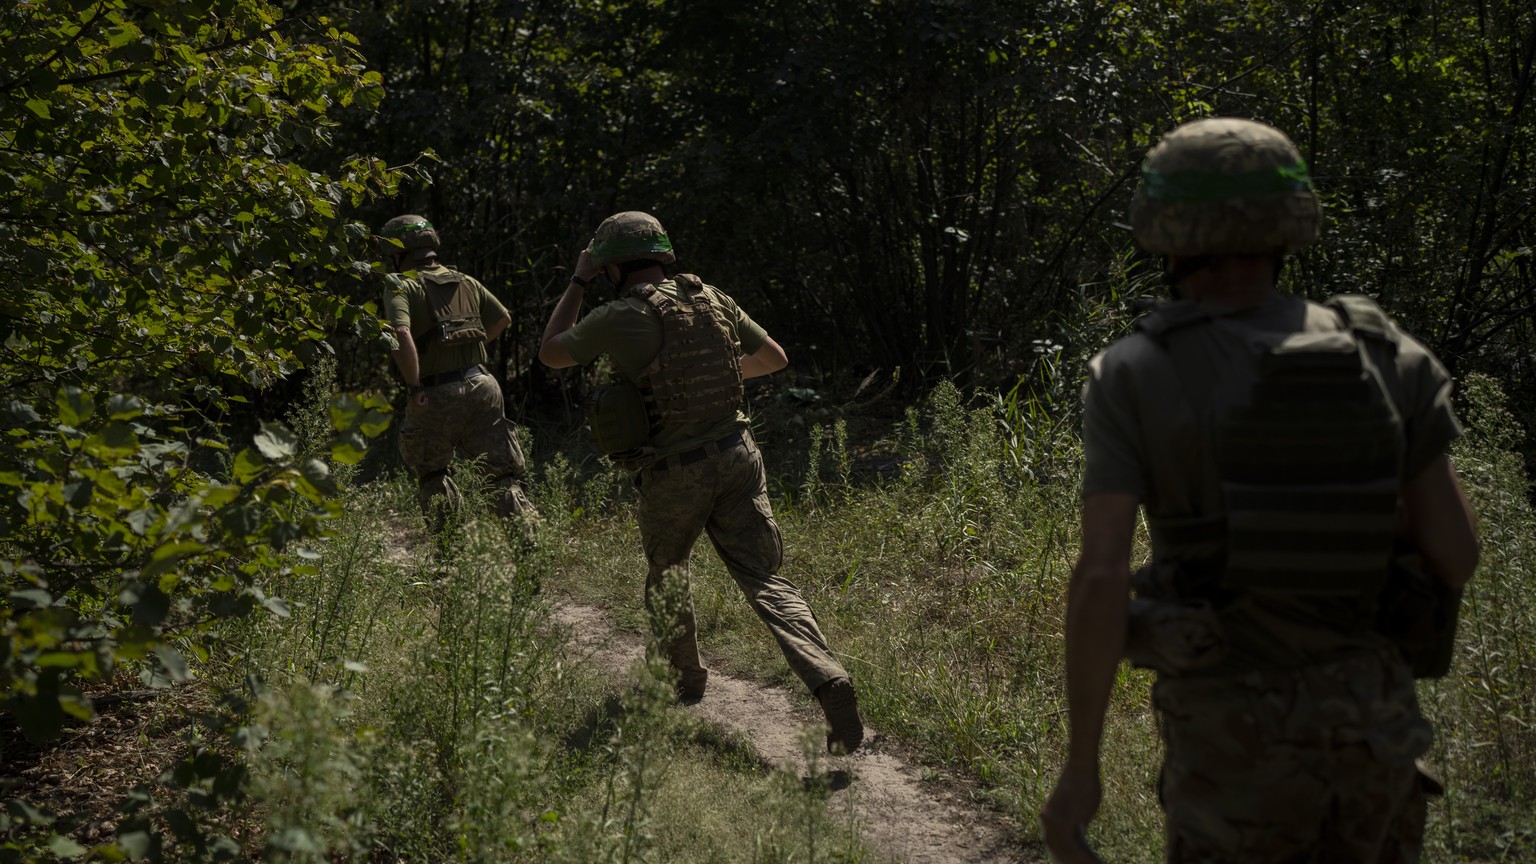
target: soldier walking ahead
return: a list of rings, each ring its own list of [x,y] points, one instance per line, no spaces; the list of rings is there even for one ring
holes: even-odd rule
[[[1176,297],[1093,360],[1085,392],[1082,548],[1072,576],[1066,624],[1066,664],[1071,736],[1068,762],[1041,815],[1046,844],[1059,862],[1094,861],[1079,833],[1100,806],[1099,741],[1114,673],[1138,621],[1176,621],[1138,649],[1159,674],[1153,693],[1166,745],[1159,795],[1166,817],[1167,862],[1414,862],[1420,857],[1426,782],[1414,762],[1431,744],[1432,730],[1417,708],[1412,672],[1398,646],[1375,628],[1381,596],[1392,584],[1394,555],[1416,553],[1443,593],[1455,593],[1472,576],[1478,556],[1474,519],[1445,450],[1460,431],[1449,401],[1451,383],[1438,361],[1364,297],[1340,297],[1323,306],[1276,292],[1282,257],[1316,240],[1320,216],[1306,164],[1286,135],[1255,121],[1221,118],[1191,122],[1170,132],[1148,155],[1131,214],[1137,242],[1161,256]],[[1153,561],[1131,578],[1130,559],[1138,505],[1146,509]]]
[[[481,457],[488,482],[499,491],[498,514],[538,517],[521,484],[526,464],[511,421],[506,417],[499,382],[487,371],[487,344],[495,340],[511,322],[509,312],[479,281],[438,263],[439,236],[430,223],[419,215],[403,215],[389,220],[380,231],[384,257],[396,274],[414,271],[415,277],[396,277],[386,282],[383,311],[399,344],[391,353],[409,392],[399,440],[401,456],[418,479],[418,500],[432,530],[442,530],[447,513],[457,511],[462,497],[452,478],[455,449],[468,457]]]
[[[645,595],[648,610],[666,572],[675,568],[686,578],[690,551],[701,533],[707,532],[723,563],[779,644],[789,665],[817,698],[828,720],[828,751],[853,752],[864,735],[851,678],[834,656],[798,588],[778,574],[783,545],[767,494],[764,464],[742,409],[743,379],[769,374],[787,366],[785,351],[726,294],[691,275],[666,276],[663,267],[675,261],[671,241],[655,217],[627,210],[601,222],[589,247],[580,254],[569,284],[546,326],[539,358],[553,369],[585,364],[607,353],[622,380],[599,399],[593,425],[600,447],[620,465],[635,471],[639,529],[649,567]],[[692,598],[683,598],[679,636],[666,648],[670,662],[679,674],[679,695],[688,702],[704,697],[708,675],[699,655]],[[600,271],[619,289],[619,296],[577,322],[586,287]]]

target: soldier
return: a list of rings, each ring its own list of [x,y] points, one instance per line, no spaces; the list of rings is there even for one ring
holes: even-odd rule
[[[399,438],[401,456],[418,479],[418,500],[432,530],[441,531],[448,513],[458,511],[462,496],[452,479],[455,449],[467,457],[480,457],[488,482],[500,492],[496,505],[498,514],[532,519],[538,517],[521,484],[526,464],[511,421],[506,418],[500,386],[487,369],[487,345],[498,337],[511,321],[507,310],[478,280],[438,263],[439,236],[430,223],[419,215],[402,215],[388,221],[380,231],[382,252],[395,274],[385,282],[384,311],[399,345],[391,353],[409,392]]]
[[[622,380],[598,399],[591,420],[600,447],[619,464],[635,471],[639,528],[649,567],[645,595],[648,610],[666,572],[682,573],[684,594],[677,637],[665,646],[670,663],[679,674],[678,695],[687,702],[703,698],[708,676],[699,654],[692,602],[686,595],[689,553],[701,532],[707,532],[725,566],[779,644],[789,664],[816,697],[829,723],[828,750],[852,753],[863,739],[852,680],[834,656],[798,588],[778,574],[783,545],[767,494],[764,464],[742,409],[743,379],[769,374],[787,366],[785,351],[726,294],[691,275],[667,276],[663,267],[675,261],[672,244],[659,222],[647,213],[627,210],[605,219],[578,260],[569,284],[546,326],[539,357],[553,369],[587,364],[606,353]],[[618,288],[619,296],[577,321],[586,288],[600,271]]]
[[[1342,297],[1321,305],[1276,292],[1283,256],[1315,241],[1321,216],[1306,164],[1283,133],[1251,120],[1215,117],[1180,126],[1149,152],[1132,208],[1133,232],[1143,249],[1161,256],[1176,299],[1138,321],[1138,330],[1093,358],[1085,390],[1082,546],[1072,575],[1065,626],[1070,742],[1066,766],[1040,816],[1046,845],[1058,862],[1095,861],[1081,834],[1100,804],[1099,743],[1109,693],[1128,638],[1150,620],[1158,632],[1138,651],[1159,673],[1153,694],[1166,746],[1159,792],[1166,819],[1165,860],[1172,862],[1417,862],[1422,837],[1427,779],[1416,772],[1416,760],[1431,744],[1432,730],[1418,710],[1410,668],[1396,644],[1374,629],[1379,597],[1393,579],[1394,544],[1410,549],[1445,592],[1457,591],[1472,575],[1478,556],[1474,519],[1445,451],[1461,430],[1450,406],[1450,379],[1436,359],[1363,297]],[[1145,508],[1152,546],[1152,564],[1129,575],[1138,506]]]

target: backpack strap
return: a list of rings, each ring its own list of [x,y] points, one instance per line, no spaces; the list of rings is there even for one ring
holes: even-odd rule
[[[1329,298],[1325,305],[1334,311],[1352,331],[1371,339],[1382,342],[1387,342],[1395,346],[1398,342],[1398,331],[1392,321],[1374,300],[1367,296],[1358,294],[1341,294]]]

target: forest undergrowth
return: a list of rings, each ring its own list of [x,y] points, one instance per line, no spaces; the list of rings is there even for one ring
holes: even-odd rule
[[[1077,495],[1081,451],[1074,431],[1028,400],[994,396],[967,401],[949,384],[941,384],[920,408],[911,408],[877,440],[850,441],[848,420],[829,417],[822,425],[761,430],[786,544],[784,574],[803,589],[836,650],[859,682],[862,706],[874,726],[916,746],[935,772],[978,779],[990,804],[1010,818],[1022,844],[1036,843],[1034,816],[1062,765],[1067,733],[1062,650],[1066,587],[1077,546]],[[1467,432],[1452,452],[1481,521],[1484,561],[1465,598],[1454,667],[1446,678],[1420,682],[1420,698],[1438,733],[1428,763],[1447,781],[1447,795],[1431,805],[1426,861],[1523,861],[1536,857],[1536,670],[1528,634],[1536,631],[1536,521],[1519,455],[1524,436],[1492,380],[1471,375],[1462,388]],[[1123,665],[1113,691],[1104,742],[1105,804],[1089,838],[1109,862],[1161,861],[1161,819],[1155,787],[1161,750],[1150,700],[1151,673]],[[559,590],[613,610],[631,626],[641,626],[638,587],[643,572],[619,477],[598,473],[554,511],[569,520],[552,578]],[[704,651],[739,672],[793,686],[797,683],[719,563],[702,541],[694,556],[692,588]],[[543,495],[578,489],[575,473],[559,457],[546,467]],[[1145,530],[1140,530],[1136,559],[1147,551]]]
[[[641,666],[620,680],[580,662],[549,612],[561,600],[603,608],[627,631],[647,632],[640,592],[644,574],[626,475],[529,442],[535,474],[530,491],[545,516],[530,547],[521,528],[489,517],[483,491],[470,487],[465,515],[441,544],[421,530],[412,485],[396,471],[365,481],[343,465],[344,508],[313,569],[291,571],[266,588],[284,600],[287,614],[246,618],[196,670],[209,703],[182,734],[189,754],[201,748],[241,766],[239,802],[209,817],[244,852],[275,860],[839,862],[880,860],[851,814],[828,809],[826,788],[793,772],[765,768],[748,742],[700,722],[675,704],[666,670]],[[866,720],[919,761],[930,779],[962,779],[1011,828],[1021,852],[1038,851],[1034,815],[1060,767],[1067,737],[1061,649],[1065,590],[1076,546],[1080,446],[1072,430],[1036,405],[1008,397],[970,399],[942,384],[920,405],[886,420],[767,412],[760,435],[773,475],[771,491],[786,541],[785,575],[798,584],[857,682]],[[1431,805],[1428,861],[1526,861],[1536,854],[1536,659],[1526,637],[1536,626],[1536,526],[1518,449],[1523,436],[1491,380],[1473,376],[1462,387],[1468,432],[1453,453],[1481,519],[1485,563],[1468,591],[1452,675],[1420,684],[1421,698],[1439,733],[1430,762],[1446,779],[1447,796]],[[1104,751],[1105,803],[1089,837],[1108,862],[1160,861],[1161,823],[1155,788],[1160,751],[1146,672],[1123,666],[1112,697]],[[802,688],[704,541],[693,557],[691,585],[704,652],[715,669],[800,692]],[[219,860],[219,848],[188,844],[156,850],[160,860]],[[323,420],[300,413],[288,419],[300,439],[323,435]],[[221,726],[219,705],[247,707]],[[194,797],[204,780],[177,784]]]

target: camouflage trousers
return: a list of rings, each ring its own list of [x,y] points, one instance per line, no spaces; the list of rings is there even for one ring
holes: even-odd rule
[[[418,500],[433,530],[441,529],[445,513],[458,511],[463,497],[452,478],[451,464],[456,451],[467,458],[479,458],[488,481],[498,491],[497,512],[504,516],[535,512],[522,487],[526,464],[511,421],[506,418],[501,390],[493,375],[482,374],[457,382],[441,384],[427,388],[427,407],[418,411],[408,406],[405,412],[398,441],[402,458],[418,479]]]
[[[693,605],[687,589],[689,553],[701,533],[707,533],[720,558],[753,609],[774,636],[790,667],[812,691],[827,681],[848,675],[840,663],[834,658],[814,616],[795,585],[777,573],[782,559],[782,538],[768,498],[762,456],[747,430],[741,431],[742,443],[720,449],[691,464],[677,465],[664,462],[642,469],[636,476],[639,530],[649,567],[646,588],[646,609],[654,610],[653,598],[669,568],[681,574],[684,595],[677,611],[677,636],[666,649],[671,664],[680,673],[684,686],[701,686],[708,675],[700,658]]]
[[[1410,864],[1419,860],[1425,817],[1424,787],[1414,761],[1431,746],[1433,730],[1419,713],[1411,673],[1395,652],[1389,650],[1301,668],[1214,678],[1160,678],[1153,697],[1161,714],[1166,750],[1159,791],[1166,818],[1165,860],[1182,864],[1229,862],[1295,864]]]

